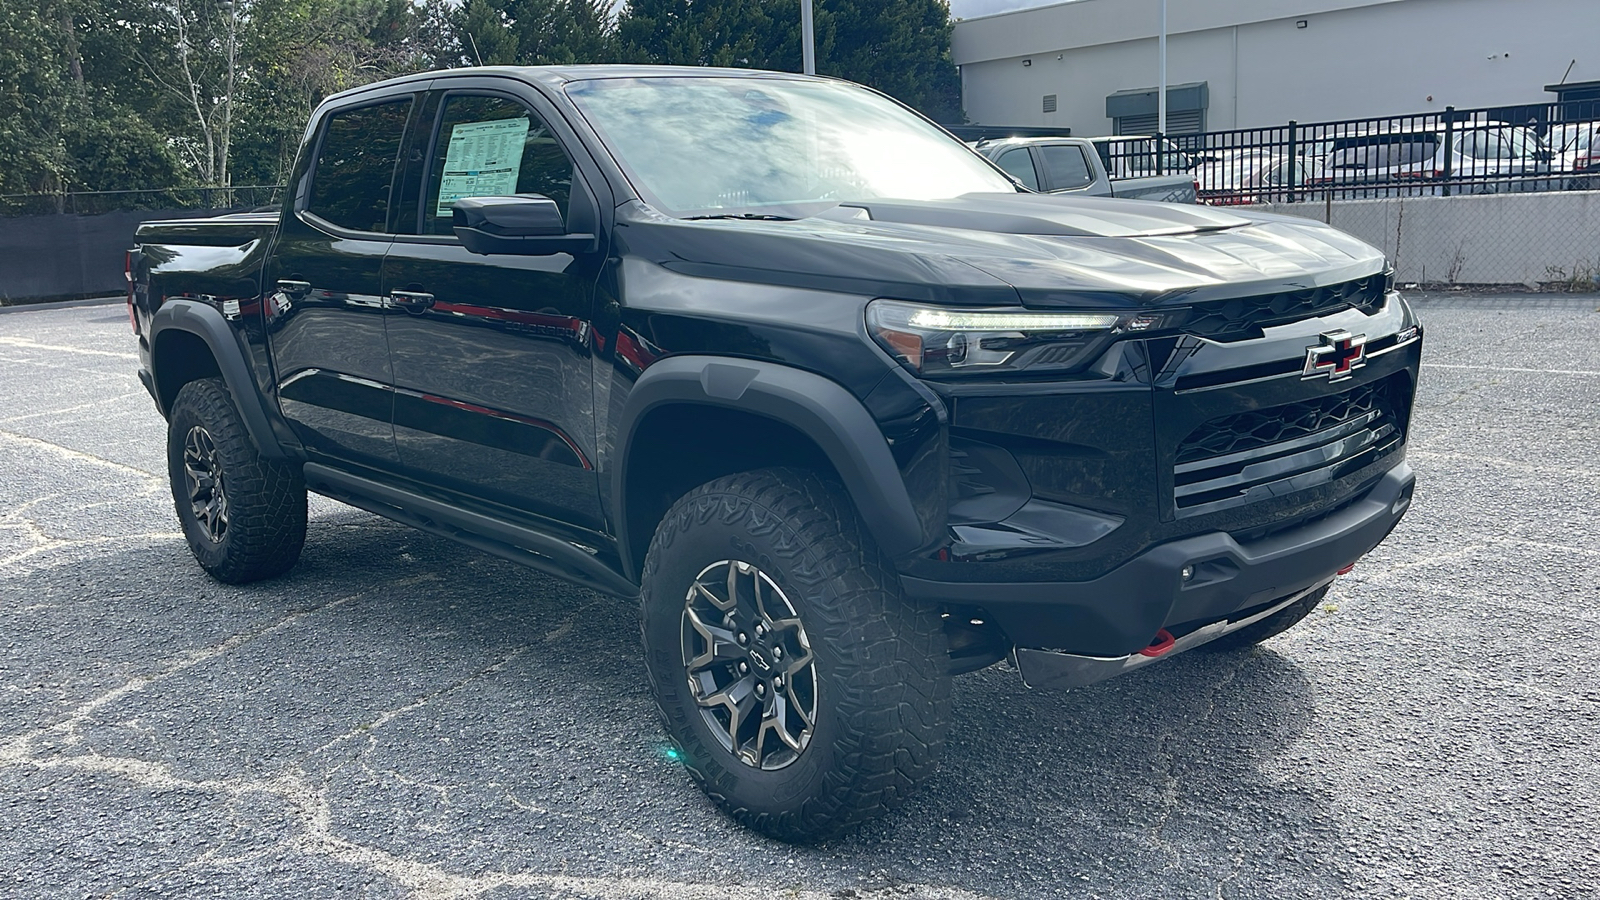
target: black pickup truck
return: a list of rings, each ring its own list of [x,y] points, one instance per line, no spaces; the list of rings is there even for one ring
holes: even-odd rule
[[[647,668],[667,726],[691,775],[735,819],[787,841],[829,836],[895,803],[933,770],[946,738],[952,676],[1008,659],[1035,688],[1077,687],[1201,646],[1238,649],[1284,630],[1313,609],[1333,579],[1386,537],[1407,509],[1415,479],[1404,460],[1422,333],[1377,250],[1313,221],[1168,204],[1032,194],[938,127],[876,92],[829,79],[739,70],[573,67],[459,69],[391,80],[328,98],[312,115],[281,211],[142,225],[130,259],[131,303],[146,385],[165,418],[176,515],[200,564],[225,583],[272,577],[295,564],[305,535],[307,489],[641,604]]]

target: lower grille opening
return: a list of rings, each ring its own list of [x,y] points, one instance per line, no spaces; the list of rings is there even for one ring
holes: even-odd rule
[[[1404,443],[1404,420],[1398,413],[1389,379],[1330,396],[1212,419],[1198,427],[1179,446],[1174,467],[1174,504],[1181,515],[1192,515],[1306,488],[1337,479],[1379,460]]]

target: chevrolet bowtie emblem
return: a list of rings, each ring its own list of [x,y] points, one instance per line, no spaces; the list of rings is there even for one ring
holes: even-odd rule
[[[1354,370],[1366,365],[1366,335],[1352,335],[1348,331],[1341,330],[1320,334],[1320,343],[1307,348],[1302,378],[1327,376],[1333,383],[1350,377]]]

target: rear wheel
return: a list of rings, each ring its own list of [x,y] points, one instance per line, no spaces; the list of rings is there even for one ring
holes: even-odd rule
[[[1288,630],[1308,616],[1323,600],[1329,588],[1325,585],[1276,613],[1251,625],[1195,648],[1211,652],[1224,653],[1248,648]]]
[[[255,448],[222,380],[213,378],[192,381],[180,388],[170,411],[168,443],[169,475],[176,511],[189,546],[202,567],[215,578],[226,583],[244,583],[280,574],[296,564],[304,541],[307,517],[306,490],[298,470],[288,463],[263,459]]]
[[[770,469],[724,477],[691,491],[671,508],[652,541],[643,573],[643,626],[648,668],[660,708],[689,772],[715,802],[740,823],[780,840],[807,841],[829,837],[895,805],[934,770],[945,740],[951,688],[945,639],[937,613],[912,607],[901,595],[896,575],[863,528],[842,489],[800,469]]]

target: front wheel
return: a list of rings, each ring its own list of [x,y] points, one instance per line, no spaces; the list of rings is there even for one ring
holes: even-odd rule
[[[783,841],[812,841],[836,834],[896,804],[934,770],[945,740],[951,689],[946,641],[936,612],[915,608],[901,595],[896,574],[872,542],[840,487],[799,469],[769,469],[724,477],[695,489],[672,506],[651,543],[643,572],[642,613],[647,664],[659,706],[690,774],[719,806],[744,825]]]

